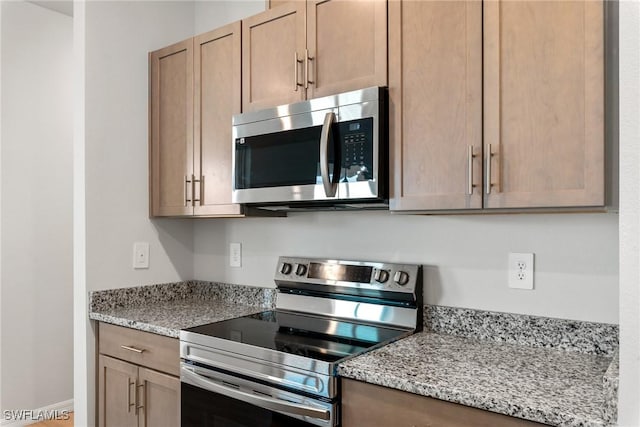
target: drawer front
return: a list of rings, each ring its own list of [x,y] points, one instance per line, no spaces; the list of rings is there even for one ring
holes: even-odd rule
[[[138,330],[122,327],[100,322],[99,327],[99,352],[103,354],[173,375],[179,377],[179,342],[178,338],[172,338]]]

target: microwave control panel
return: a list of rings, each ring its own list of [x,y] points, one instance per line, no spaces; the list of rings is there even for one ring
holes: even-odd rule
[[[372,173],[374,169],[373,160],[373,118],[365,118],[339,123],[339,134],[341,139],[342,153],[342,164],[340,182],[363,181],[373,179]]]

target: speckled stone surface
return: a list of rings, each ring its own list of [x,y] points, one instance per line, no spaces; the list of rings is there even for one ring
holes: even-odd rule
[[[339,365],[338,372],[341,376],[508,415],[557,426],[606,426],[608,422],[603,413],[604,402],[603,377],[612,359],[608,357],[543,348],[534,348],[521,345],[465,338],[429,332],[423,332],[350,360]]]
[[[96,320],[172,337],[178,337],[181,329],[255,313],[275,307],[275,289],[223,284],[197,281],[145,286],[92,292],[90,296],[89,319]]]
[[[617,420],[617,413],[618,407],[617,403],[618,399],[619,369],[619,356],[617,351],[611,363],[604,376],[603,380],[604,392],[605,396],[604,415],[605,420],[612,424]]]
[[[425,330],[445,334],[477,339],[492,340],[498,342],[510,343],[543,348],[555,348],[575,352],[612,357],[618,347],[618,325],[588,322],[506,313],[484,311],[432,305],[424,305],[424,320]]]

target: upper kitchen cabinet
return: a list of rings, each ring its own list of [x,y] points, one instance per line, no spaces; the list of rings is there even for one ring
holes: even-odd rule
[[[486,172],[485,193],[485,208],[552,207],[601,206],[605,205],[604,91],[604,10],[602,1],[582,1],[528,2],[498,1],[484,3],[484,135]]]
[[[604,61],[604,18],[602,1],[487,1],[436,1],[432,2],[390,1],[389,6],[389,58],[390,136],[392,160],[392,190],[391,209],[398,211],[425,211],[475,209],[593,208],[605,206]]]
[[[389,202],[392,210],[424,210],[482,208],[482,196],[482,3],[477,1],[389,1],[389,65],[391,185],[393,196]]]
[[[231,125],[232,115],[240,112],[241,98],[241,26],[238,22],[154,52],[150,54],[151,85],[150,100],[151,105],[150,174],[151,216],[219,216],[232,217],[242,215],[242,206],[231,203],[231,166],[232,162]]]
[[[193,174],[193,40],[189,39],[154,52],[150,53],[150,163],[150,208],[152,216],[177,216],[190,214],[194,211],[190,201],[191,181]]]
[[[285,3],[243,21],[243,112],[373,86],[386,86],[387,80],[387,0],[309,0]]]
[[[232,115],[241,113],[241,26],[239,21],[235,23],[195,37],[194,42],[195,51],[194,66],[195,85],[194,128],[195,143],[194,158],[194,174],[201,181],[194,187],[198,188],[194,204],[194,215],[225,216],[242,214],[242,206],[231,202],[232,178]]]

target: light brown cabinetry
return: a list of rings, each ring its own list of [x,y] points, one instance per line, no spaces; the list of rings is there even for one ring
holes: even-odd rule
[[[605,184],[603,6],[601,1],[514,2],[438,1],[432,2],[390,1],[389,6],[389,82],[391,112],[392,191],[391,210],[416,211],[479,209],[601,207],[605,205]]]
[[[243,20],[243,111],[249,111],[371,86],[386,86],[387,80],[387,0],[308,0],[284,3],[265,12]]]
[[[240,23],[238,22],[160,50],[150,53],[151,87],[150,98],[151,119],[150,142],[150,172],[151,216],[242,216],[242,206],[231,203],[231,160],[232,156],[231,129],[232,114],[240,113],[241,95],[241,62]]]
[[[179,345],[176,339],[107,324],[101,322],[99,327],[98,414],[98,426],[103,427],[128,427],[165,426],[169,427],[180,425]]]
[[[396,390],[342,378],[342,427],[386,427],[390,426],[405,427],[420,427],[435,426],[458,427],[526,427],[543,426],[541,424],[469,407]]]

